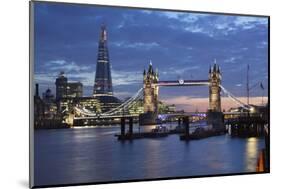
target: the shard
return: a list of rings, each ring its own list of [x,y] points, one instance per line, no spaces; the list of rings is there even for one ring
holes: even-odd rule
[[[101,32],[99,41],[98,50],[98,54],[96,67],[95,84],[94,82],[93,96],[111,96],[113,95],[113,91],[111,74],[109,56],[107,44],[107,36],[106,27],[103,25],[101,28]]]

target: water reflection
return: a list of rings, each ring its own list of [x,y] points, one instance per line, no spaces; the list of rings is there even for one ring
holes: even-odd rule
[[[258,147],[257,149],[258,143],[258,139],[254,137],[253,137],[246,139],[246,144],[245,157],[246,155],[245,159],[246,163],[245,161],[246,169],[248,171],[256,171],[252,169],[255,168],[256,164],[256,163],[255,159],[256,161],[258,154]]]
[[[160,178],[167,177],[189,176],[215,174],[223,174],[247,172],[255,171],[256,163],[258,152],[264,145],[264,139],[252,138],[248,139],[232,138],[227,135],[212,137],[200,140],[184,141],[180,141],[178,135],[169,135],[168,137],[153,139],[143,139],[120,142],[113,135],[120,132],[120,127],[111,127],[109,128],[95,128],[73,129],[51,130],[35,130],[35,181],[36,185],[45,185],[73,183],[112,181],[118,180]],[[133,131],[138,132],[137,124]],[[152,129],[154,126],[150,126],[145,129]]]
[[[139,129],[140,132],[151,132],[151,130],[155,128],[157,125],[147,125],[143,126],[140,126]]]

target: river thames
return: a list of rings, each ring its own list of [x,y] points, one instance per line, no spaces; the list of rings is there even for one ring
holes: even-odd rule
[[[143,139],[122,142],[118,141],[114,134],[120,133],[120,127],[109,127],[85,128],[62,129],[42,130],[35,130],[34,138],[35,178],[35,185],[39,186],[48,185],[99,182],[138,179],[152,179],[170,177],[178,177],[203,175],[224,174],[255,172],[257,159],[259,151],[265,146],[263,138],[233,138],[227,134],[225,135],[211,137],[199,140],[184,141],[180,141],[178,135],[174,134],[163,138]]]

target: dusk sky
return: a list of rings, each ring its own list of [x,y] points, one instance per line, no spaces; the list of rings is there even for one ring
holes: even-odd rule
[[[99,37],[101,24],[106,24],[108,39],[108,46],[110,58],[114,95],[122,99],[132,96],[142,85],[142,73],[144,68],[148,68],[150,59],[154,68],[158,68],[160,80],[197,79],[208,79],[208,71],[215,58],[222,71],[222,86],[246,103],[246,81],[247,63],[250,67],[250,86],[257,84],[250,92],[252,98],[249,102],[260,104],[263,94],[266,98],[268,94],[268,21],[266,17],[235,16],[200,13],[177,12],[142,9],[133,9],[87,5],[63,4],[35,2],[35,49],[34,53],[35,63],[35,82],[40,84],[40,94],[49,88],[55,93],[55,80],[59,73],[63,70],[70,81],[81,81],[84,86],[84,96],[91,96],[93,89]],[[205,87],[160,87],[160,99],[170,104],[176,104],[179,109],[192,110],[196,109],[205,110],[208,105],[208,96],[209,88]],[[222,98],[222,108],[228,108],[236,105],[227,98]],[[265,90],[259,86],[261,81]]]

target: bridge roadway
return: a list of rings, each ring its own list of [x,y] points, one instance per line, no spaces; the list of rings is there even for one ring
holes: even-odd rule
[[[103,116],[105,115],[101,116],[95,116],[79,117],[74,117],[75,120],[91,119],[100,119],[113,118],[111,119],[116,118],[120,118],[124,117],[128,118],[131,117],[135,118],[140,116],[137,114],[133,115],[129,114],[127,115],[110,115],[106,116],[108,115]]]
[[[94,119],[109,119],[120,118],[124,117],[129,118],[129,117],[138,118],[139,116],[139,114],[135,114],[131,115],[132,114],[127,114],[125,115],[106,115],[94,116],[78,117],[74,117],[75,120],[79,120]],[[167,117],[181,117],[183,116],[206,117],[207,113],[205,112],[184,112],[186,113],[181,113],[163,114],[159,114],[160,116]],[[244,113],[238,112],[223,112],[224,115],[242,115],[246,116],[247,114],[245,111]]]

